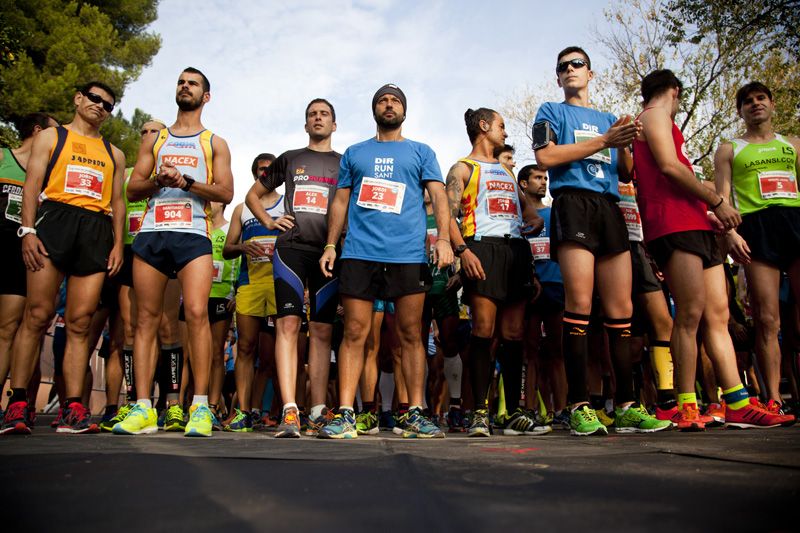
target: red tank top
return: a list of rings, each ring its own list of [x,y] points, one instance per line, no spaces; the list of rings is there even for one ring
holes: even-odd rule
[[[713,230],[707,216],[707,207],[704,202],[691,196],[661,172],[647,143],[634,139],[633,146],[634,168],[638,186],[638,203],[641,215],[645,243],[672,233],[696,230]],[[680,162],[692,170],[692,166],[685,153],[684,138],[679,128],[673,122],[672,135],[676,153]]]

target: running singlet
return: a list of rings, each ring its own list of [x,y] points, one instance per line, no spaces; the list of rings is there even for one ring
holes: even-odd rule
[[[638,203],[642,219],[644,238],[648,242],[668,234],[696,230],[711,231],[712,229],[707,217],[707,205],[700,200],[688,195],[676,184],[661,172],[646,142],[634,139],[634,164],[638,187]],[[675,151],[680,162],[692,170],[692,166],[685,153],[684,138],[679,128],[673,121],[672,134]]]
[[[550,168],[548,172],[550,180],[550,193],[555,198],[561,189],[570,188],[587,190],[612,195],[615,199],[619,199],[618,186],[617,149],[606,148],[582,160]],[[546,121],[554,132],[559,145],[578,143],[602,135],[618,120],[614,115],[589,108],[571,105],[566,103],[545,102],[539,109],[535,121]]]
[[[544,226],[540,234],[535,237],[526,237],[531,245],[531,250],[535,266],[536,275],[542,283],[556,283],[563,284],[563,281],[558,263],[552,260],[550,254],[550,221],[551,207],[546,207],[538,210],[539,215],[544,219]]]
[[[500,163],[490,163],[463,158],[459,161],[466,163],[471,169],[471,175],[461,196],[462,226],[463,237],[503,237],[507,235],[513,238],[519,238],[522,221],[522,214],[519,202],[519,194],[516,181],[511,173]]]
[[[123,189],[123,194],[126,204],[126,212],[124,240],[124,245],[131,245],[142,224],[143,217],[147,206],[148,200],[144,199],[132,202],[127,199],[127,190],[130,179],[130,174],[132,168],[126,170],[127,175]]]
[[[336,190],[341,155],[336,152],[319,152],[306,148],[284,152],[268,167],[267,174],[260,182],[270,191],[285,183],[284,212],[294,217],[294,227],[278,235],[277,246],[303,250],[321,252],[327,240],[328,218],[328,211]]]
[[[160,189],[149,198],[140,232],[171,231],[195,234],[209,238],[211,231],[210,203],[193,193],[176,188],[167,187]],[[192,136],[175,136],[166,127],[160,133],[153,147],[155,163],[153,170],[154,177],[163,163],[169,161],[182,173],[189,176],[199,183],[212,184],[212,141],[213,135],[209,130],[204,130]]]
[[[15,157],[9,148],[2,148],[2,159],[0,163],[0,229],[15,231],[21,222],[21,215],[22,195],[25,176],[25,171]]]
[[[211,236],[213,269],[212,284],[210,295],[211,298],[225,298],[229,300],[234,297],[234,285],[238,276],[239,264],[240,258],[229,260],[224,259],[223,254],[223,250],[230,224],[228,223],[223,226],[212,231]]]
[[[273,283],[273,267],[271,259],[280,230],[269,230],[259,222],[245,204],[242,204],[241,222],[242,230],[241,238],[242,244],[249,241],[256,242],[264,249],[264,255],[254,258],[244,253],[239,274],[239,286],[260,283]],[[274,220],[284,215],[284,197],[280,196],[274,205],[265,209]]]
[[[636,191],[633,182],[627,183],[620,182],[619,187],[620,199],[618,205],[624,217],[628,232],[629,240],[633,242],[643,242],[643,237],[642,222],[636,198]]]
[[[338,187],[351,189],[350,201],[348,211],[348,230],[341,259],[356,259],[390,263],[427,263],[427,256],[425,246],[426,224],[423,197],[425,181],[443,182],[440,168],[434,152],[427,145],[406,139],[394,142],[380,142],[373,138],[348,148],[342,158],[338,178]]]
[[[735,139],[731,141],[733,149],[732,178],[734,203],[743,216],[772,206],[800,207],[800,199],[798,195],[797,166],[797,153],[793,145],[781,135],[776,134],[774,139],[768,143],[758,144],[750,143],[742,139]]]
[[[104,139],[85,137],[60,126],[56,129],[57,135],[56,143],[51,150],[49,163],[45,174],[43,190],[40,196],[40,200],[50,200],[109,215],[115,165],[110,143]]]

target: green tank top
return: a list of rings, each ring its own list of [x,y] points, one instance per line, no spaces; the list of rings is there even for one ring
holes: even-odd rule
[[[124,242],[125,245],[131,245],[141,226],[145,210],[147,206],[147,199],[131,202],[127,198],[127,189],[130,179],[131,167],[126,170],[127,177],[124,183],[123,192],[126,204],[126,210]]]
[[[776,138],[767,143],[758,144],[750,143],[742,139],[731,140],[733,150],[732,178],[734,203],[743,216],[774,206],[800,207],[800,199],[798,195],[797,168],[796,170],[797,154],[795,148],[783,136],[776,134]]]
[[[21,222],[21,217],[22,195],[25,176],[25,171],[13,155],[10,149],[6,148],[2,148],[3,159],[0,162],[0,227],[15,231]]]
[[[211,236],[213,267],[214,266],[212,287],[210,294],[210,298],[222,298],[231,299],[234,295],[234,283],[238,276],[239,263],[240,259],[227,260],[223,258],[223,250],[226,239],[229,223],[217,229],[212,231]]]

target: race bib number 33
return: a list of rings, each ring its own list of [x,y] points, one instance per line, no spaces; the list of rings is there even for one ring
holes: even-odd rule
[[[361,185],[357,202],[358,206],[368,209],[372,209],[388,213],[400,214],[401,212],[406,185],[401,183],[393,182],[388,180],[364,177]]]
[[[68,193],[85,196],[95,199],[102,199],[103,172],[94,169],[78,165],[67,165],[64,191]]]
[[[159,229],[192,228],[192,203],[185,200],[156,200],[155,209],[155,221],[154,228]]]

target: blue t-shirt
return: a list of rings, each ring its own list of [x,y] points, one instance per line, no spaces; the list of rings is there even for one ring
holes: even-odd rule
[[[529,237],[528,239],[531,243],[536,273],[541,283],[553,283],[564,284],[558,263],[550,259],[550,221],[551,207],[546,207],[538,210],[539,215],[544,219],[544,225],[540,234],[535,237]]]
[[[550,190],[553,197],[558,196],[558,191],[564,188],[574,188],[593,191],[603,194],[610,194],[619,200],[617,161],[617,149],[607,148],[582,160],[550,168],[548,172],[550,180]],[[547,121],[555,134],[559,145],[573,144],[604,134],[618,119],[612,114],[565,103],[546,102],[539,108],[535,121]]]
[[[429,146],[407,139],[395,142],[380,142],[373,138],[349,147],[342,156],[338,178],[338,188],[351,188],[348,216],[348,230],[341,259],[356,259],[390,263],[426,263],[426,214],[423,201],[424,187],[426,181],[444,181],[434,152]]]

